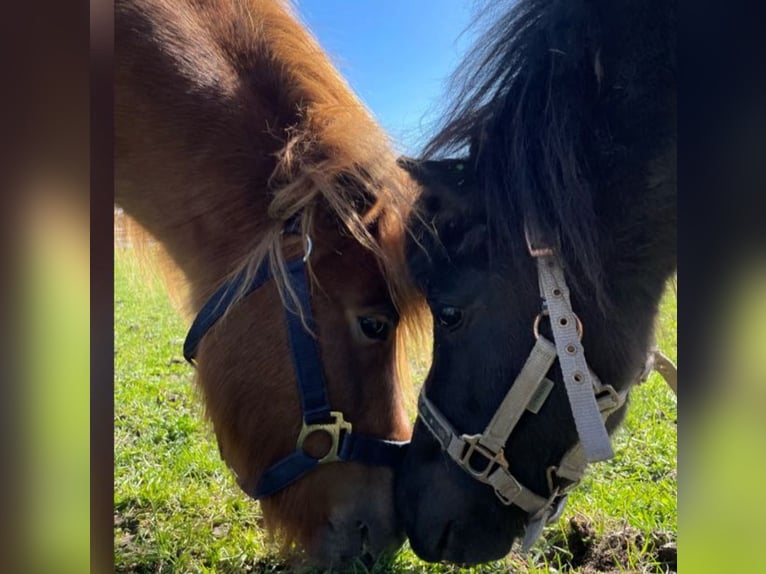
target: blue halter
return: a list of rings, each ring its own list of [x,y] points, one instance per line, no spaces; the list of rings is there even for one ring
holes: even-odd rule
[[[408,441],[390,441],[352,432],[352,424],[344,420],[343,413],[330,410],[317,341],[304,327],[298,315],[285,309],[290,348],[300,396],[303,425],[297,441],[296,450],[268,468],[257,484],[255,491],[246,493],[256,499],[267,497],[286,487],[320,464],[342,461],[382,466],[396,466],[403,457]],[[245,281],[245,273],[241,273],[214,293],[197,315],[187,335],[183,349],[185,359],[193,365],[199,344],[206,333],[222,316]],[[310,291],[303,256],[287,262],[287,268],[308,328],[314,331],[313,316],[311,312]],[[303,445],[306,438],[317,431],[326,432],[332,439],[332,446],[326,455],[317,460],[304,452]],[[264,261],[246,291],[246,295],[255,291],[272,278],[270,266]],[[285,224],[285,232],[298,236],[297,219]]]

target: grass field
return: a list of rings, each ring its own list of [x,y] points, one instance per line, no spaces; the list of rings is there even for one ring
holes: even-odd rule
[[[193,372],[180,355],[186,327],[174,311],[158,280],[149,284],[139,271],[129,249],[115,250],[115,436],[114,547],[117,572],[269,572],[286,571],[263,529],[259,506],[240,491],[218,453],[216,440],[203,416],[200,400],[192,384]],[[473,572],[477,573],[524,572],[661,572],[675,570],[677,529],[676,430],[676,398],[655,373],[648,382],[632,392],[632,403],[624,427],[614,436],[616,459],[592,467],[583,483],[574,491],[559,523],[548,528],[538,546],[525,558],[512,554],[505,560],[469,569],[423,563],[405,545],[393,560],[366,568],[360,564],[353,572]],[[676,360],[676,291],[673,285],[664,299],[658,340],[663,351]]]

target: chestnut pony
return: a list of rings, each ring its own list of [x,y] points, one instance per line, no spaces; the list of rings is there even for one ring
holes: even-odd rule
[[[519,0],[487,13],[498,18],[460,69],[457,99],[424,154],[425,161],[401,161],[425,187],[421,200],[427,227],[415,223],[409,265],[434,314],[434,353],[410,447],[397,475],[397,500],[413,550],[422,558],[472,564],[504,557],[519,537],[528,548],[564,508],[567,492],[579,483],[589,463],[611,458],[610,435],[624,418],[629,390],[655,366],[661,373],[670,363],[656,363],[653,338],[659,303],[676,269],[676,1],[670,0]]]
[[[338,452],[330,440],[335,432],[402,443],[409,438],[411,429],[403,403],[402,378],[406,376],[405,333],[416,334],[421,299],[408,285],[402,245],[415,188],[397,163],[383,133],[285,2],[259,0],[118,0],[116,7],[116,203],[160,244],[170,291],[183,295],[187,313],[194,317],[220,288],[232,288],[223,308],[199,317],[218,319],[191,337],[197,377],[222,455],[244,492],[260,498],[267,527],[298,543],[316,564],[335,565],[397,548],[404,539],[393,506],[393,473],[391,465],[333,461],[290,475],[291,468]],[[309,434],[302,446],[296,442],[308,417],[298,379],[307,378],[324,383],[327,402],[352,428],[336,424]],[[288,479],[263,487],[264,473],[286,459]],[[305,354],[320,358],[315,366],[299,360]],[[303,337],[303,348],[296,351],[294,336]],[[295,278],[305,277],[309,287],[297,285]]]

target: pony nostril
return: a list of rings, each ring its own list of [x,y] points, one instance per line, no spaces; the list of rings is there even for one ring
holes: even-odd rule
[[[363,543],[367,543],[369,536],[369,527],[365,522],[361,521],[357,521],[357,527],[360,532]]]
[[[369,534],[370,536],[369,527],[365,522],[361,521],[357,521],[356,525],[358,530],[360,534],[361,550],[362,554],[370,554]]]

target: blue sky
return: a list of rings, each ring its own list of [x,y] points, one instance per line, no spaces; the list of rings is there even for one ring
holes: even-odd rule
[[[427,136],[428,122],[438,118],[443,107],[447,80],[470,45],[471,35],[464,32],[470,21],[473,3],[467,0],[295,0],[295,4],[302,18],[359,97],[363,100],[396,143],[399,152],[415,156]]]

